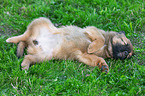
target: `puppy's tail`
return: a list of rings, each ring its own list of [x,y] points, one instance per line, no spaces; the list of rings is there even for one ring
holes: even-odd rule
[[[26,32],[24,34],[17,36],[12,37],[7,39],[6,42],[11,43],[17,43],[21,41],[25,41],[29,39],[28,38],[32,35],[36,35],[39,31],[40,33],[40,30],[42,26],[46,26],[50,32],[52,32],[58,29],[52,24],[52,23],[49,19],[42,17],[41,17],[37,19],[36,18],[33,22],[32,20],[32,24],[31,22],[27,28]]]
[[[27,47],[27,43],[23,41],[20,41],[17,47],[17,56],[19,59],[22,55],[23,56],[25,46],[26,47]]]

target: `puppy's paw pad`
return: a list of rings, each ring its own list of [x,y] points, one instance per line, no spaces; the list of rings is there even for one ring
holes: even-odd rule
[[[102,65],[101,70],[103,72],[108,73],[109,71],[108,65]]]

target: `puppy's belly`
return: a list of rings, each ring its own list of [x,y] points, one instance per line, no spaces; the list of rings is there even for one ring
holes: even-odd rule
[[[87,48],[91,41],[87,38],[83,32],[79,32],[79,30],[74,30],[76,31],[70,30],[62,30],[62,33],[57,34],[53,34],[53,32],[51,32],[46,28],[41,28],[40,31],[41,32],[37,35],[36,40],[38,43],[39,44],[35,46],[38,48],[41,48],[41,51],[37,53],[40,54],[38,53],[43,53],[44,57],[48,58],[53,57],[55,58],[57,56],[58,59],[62,59],[66,57],[69,57],[69,55],[73,54],[74,51],[71,50],[77,49],[82,51],[86,51]],[[64,34],[64,33],[68,33],[69,34]]]
[[[39,34],[36,39],[38,43],[38,45],[35,45],[39,47],[40,47],[42,51],[44,54],[45,55],[49,57],[51,57],[49,56],[53,57],[53,52],[54,50],[58,45],[59,47],[62,41],[62,36],[61,38],[60,34],[53,34],[49,32],[46,30],[45,30]]]

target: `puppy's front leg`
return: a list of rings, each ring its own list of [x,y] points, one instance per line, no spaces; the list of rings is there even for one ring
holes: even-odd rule
[[[84,53],[84,54],[79,55],[78,57],[79,61],[91,66],[98,66],[101,70],[102,71],[108,73],[109,72],[109,68],[107,64],[104,59],[95,55],[91,54]]]

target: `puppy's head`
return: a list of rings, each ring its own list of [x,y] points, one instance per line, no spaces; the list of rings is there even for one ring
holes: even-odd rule
[[[116,33],[118,34],[113,37],[112,38],[111,42],[112,44],[113,58],[116,59],[123,59],[130,58],[133,54],[133,47],[129,39],[126,38],[125,33],[126,32],[119,32],[121,33]]]

